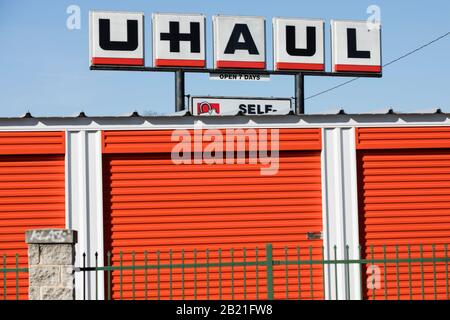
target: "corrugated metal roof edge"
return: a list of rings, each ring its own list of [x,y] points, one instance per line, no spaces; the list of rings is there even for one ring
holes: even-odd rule
[[[123,115],[107,115],[103,116],[97,115],[89,116],[83,110],[77,114],[70,116],[34,116],[29,112],[28,112],[21,116],[13,117],[0,117],[0,119],[24,119],[28,118],[41,119],[57,119],[80,118],[129,118],[133,117],[148,118],[169,118],[190,116],[203,118],[206,117],[210,118],[213,117],[219,118],[228,117],[245,116],[240,112],[234,115],[202,116],[193,116],[190,111],[183,111],[165,115],[143,115],[136,111]],[[437,114],[446,116],[450,116],[450,113],[444,113],[441,108],[432,109],[428,112],[398,112],[391,108],[387,108],[384,112],[349,113],[346,113],[344,109],[338,109],[334,112],[322,113],[309,113],[298,115],[298,117],[319,116],[334,116],[338,115],[357,116],[368,116],[372,115],[376,116],[383,115],[396,115],[400,116],[409,115],[433,115]],[[270,115],[270,117],[283,117],[286,115]],[[288,115],[295,116],[295,114],[292,110]],[[263,114],[256,117],[265,117]]]

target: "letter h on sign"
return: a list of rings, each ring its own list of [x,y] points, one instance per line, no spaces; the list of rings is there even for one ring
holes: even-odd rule
[[[203,68],[206,66],[205,41],[205,17],[199,14],[195,15],[188,14],[184,15],[176,14],[159,14],[153,14],[153,62],[155,67],[196,67]]]

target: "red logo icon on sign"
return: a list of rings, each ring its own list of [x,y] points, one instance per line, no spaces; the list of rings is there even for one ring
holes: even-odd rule
[[[208,113],[207,114],[211,115],[215,113],[216,114],[220,114],[220,104],[218,103],[210,103],[206,101],[197,104],[197,112],[199,115]]]

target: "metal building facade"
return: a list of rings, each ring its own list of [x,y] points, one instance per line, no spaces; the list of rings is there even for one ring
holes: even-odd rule
[[[2,266],[12,268],[16,267],[15,255],[18,254],[18,267],[27,267],[27,246],[24,241],[24,231],[35,228],[65,228],[65,162],[64,158],[65,150],[65,136],[64,131],[47,132],[8,132],[0,132],[0,252]],[[2,282],[2,286],[6,286],[6,297],[12,300],[15,296],[16,276],[9,272],[6,282]],[[19,278],[17,284],[19,288],[18,297],[22,299],[27,299],[28,278],[22,273]],[[5,297],[5,289],[0,292],[0,300]]]
[[[0,129],[5,132],[23,132],[37,134],[45,132],[59,132],[64,136],[63,152],[54,156],[59,166],[55,170],[64,175],[65,202],[60,202],[61,185],[57,195],[47,195],[65,207],[61,214],[65,221],[65,227],[78,230],[77,265],[81,264],[81,253],[87,252],[87,263],[92,265],[94,253],[98,252],[100,266],[104,263],[105,251],[122,249],[130,245],[143,248],[151,243],[155,246],[166,245],[166,239],[172,235],[169,223],[186,223],[199,228],[186,233],[186,244],[197,236],[195,232],[202,230],[212,239],[218,235],[208,230],[214,219],[207,222],[194,216],[190,222],[183,214],[189,208],[197,208],[190,203],[193,199],[204,202],[203,214],[208,215],[212,209],[194,192],[208,186],[209,181],[221,179],[220,191],[230,197],[215,198],[211,195],[205,195],[212,201],[228,201],[238,208],[247,208],[241,213],[262,215],[243,228],[238,224],[234,231],[222,234],[228,239],[220,244],[232,243],[231,238],[244,236],[235,230],[248,231],[252,243],[289,234],[286,244],[307,240],[305,233],[320,223],[324,239],[314,242],[324,246],[324,258],[360,258],[359,245],[364,246],[362,256],[371,258],[370,245],[416,243],[423,241],[445,244],[450,240],[447,224],[449,209],[446,200],[450,195],[450,178],[447,173],[450,142],[450,121],[445,114],[388,114],[348,115],[344,114],[322,115],[250,117],[237,116],[209,117],[175,116],[171,117],[122,117],[20,118],[0,119]],[[233,177],[228,176],[229,169],[225,167],[206,168],[200,183],[193,167],[171,166],[167,154],[171,147],[166,135],[175,129],[194,130],[199,123],[205,129],[248,128],[279,128],[283,147],[283,136],[290,137],[285,149],[280,151],[280,177],[268,178],[281,180],[275,184],[272,180],[239,189],[239,195],[230,189],[227,178],[240,185],[249,180],[261,178],[252,175],[251,167],[233,168]],[[372,291],[361,290],[361,282],[366,280],[356,265],[349,268],[325,266],[324,273],[318,275],[318,284],[323,277],[325,298],[359,299],[363,296],[372,295]],[[154,193],[164,182],[155,165],[163,165],[164,176],[177,174],[190,181],[190,185],[166,185],[167,193],[155,197]],[[151,226],[152,214],[147,214],[135,221],[136,215],[127,216],[127,209],[147,205],[149,200],[153,202],[152,212],[160,211],[157,231]],[[276,207],[297,207],[295,219],[303,214],[312,216],[304,225],[286,225],[291,218]],[[276,194],[276,199],[247,199],[250,191],[270,192]],[[226,225],[239,210],[228,209],[229,213],[218,211]],[[272,213],[285,218],[268,226],[263,218]],[[179,211],[170,215],[164,207],[171,201],[177,201]],[[267,213],[257,212],[259,200],[271,209]],[[315,131],[317,141],[305,143],[304,137]],[[78,299],[82,293],[80,273],[76,277]],[[312,181],[310,190],[303,190],[302,181]],[[6,234],[15,227],[4,219]],[[342,250],[333,251],[334,247],[344,248],[349,245],[349,256]],[[266,232],[257,236],[251,229],[260,228]],[[88,275],[87,284],[93,294],[93,282]],[[296,173],[283,178],[286,168]],[[374,255],[383,255],[382,249],[376,247]],[[424,255],[433,254],[430,248],[424,248]],[[42,157],[36,152],[32,159],[37,161]],[[435,248],[434,255],[443,253],[441,248]],[[444,291],[442,282],[437,282],[440,292]],[[277,229],[279,234],[266,231],[271,228]],[[142,186],[132,186],[137,178]],[[311,205],[318,209],[306,212]],[[66,154],[62,173],[62,157]],[[413,248],[412,255],[417,255],[417,248]],[[183,246],[182,239],[175,246]],[[101,276],[99,287],[104,286]],[[35,227],[30,219],[30,228]]]

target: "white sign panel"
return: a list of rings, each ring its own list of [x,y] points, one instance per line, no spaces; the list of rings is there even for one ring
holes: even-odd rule
[[[153,63],[155,67],[196,67],[203,68],[206,66],[205,41],[205,16],[198,14],[161,14],[159,13],[152,16],[153,34]]]
[[[143,13],[112,12],[90,11],[89,18],[90,50],[90,65],[129,65],[144,66],[144,17]]]
[[[333,72],[349,72],[372,73],[381,73],[382,69],[381,58],[381,27],[379,23],[375,24],[371,23],[370,25],[365,21],[332,21],[332,64]]]
[[[240,112],[244,115],[287,115],[291,110],[291,99],[284,99],[248,98],[232,98],[202,97],[191,97],[191,111],[193,115],[211,116],[218,115],[236,115]]]
[[[275,70],[293,70],[316,71],[324,71],[325,67],[324,38],[324,21],[315,19],[303,19],[273,18],[273,25],[274,59],[274,66]]]
[[[222,16],[213,16],[214,50],[214,67],[218,69],[226,68],[262,69],[266,69],[265,36],[265,21],[264,17],[223,16]]]
[[[230,74],[226,73],[210,73],[209,77],[211,81],[212,80],[221,80],[242,81],[270,81],[270,75],[266,74],[254,74],[234,73]]]

